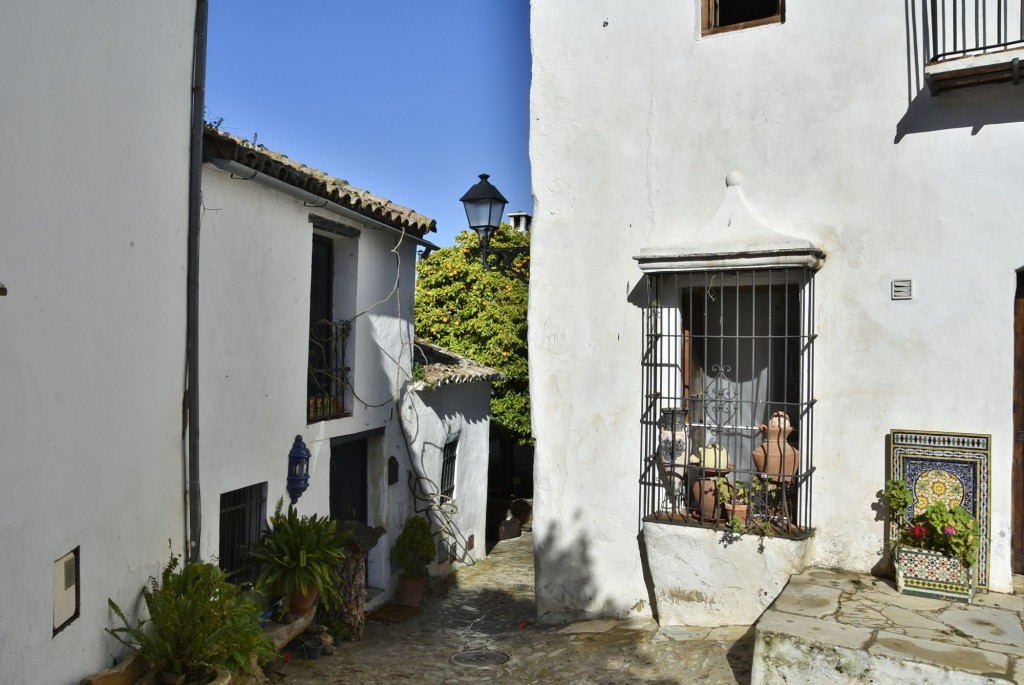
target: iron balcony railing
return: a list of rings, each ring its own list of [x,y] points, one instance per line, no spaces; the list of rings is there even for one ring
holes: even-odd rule
[[[1024,47],[1024,0],[925,0],[925,10],[928,14],[927,23],[930,31],[929,62],[935,62],[980,53]]]
[[[307,422],[312,423],[351,415],[350,398],[351,369],[344,364],[347,357],[347,344],[351,329],[351,322],[322,320],[311,324],[309,342],[308,396]]]

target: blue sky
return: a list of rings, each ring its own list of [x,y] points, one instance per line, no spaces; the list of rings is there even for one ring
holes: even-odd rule
[[[223,118],[221,128],[265,146],[437,220],[438,231],[427,238],[441,246],[450,245],[467,224],[459,197],[485,172],[510,202],[505,210],[533,212],[528,153],[530,59],[529,36],[529,0],[294,0],[210,0],[206,106],[208,121]]]

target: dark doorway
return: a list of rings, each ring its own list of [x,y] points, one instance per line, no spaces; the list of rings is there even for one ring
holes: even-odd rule
[[[356,521],[364,524],[368,523],[367,491],[368,469],[368,439],[364,438],[341,442],[332,441],[330,467],[330,515],[332,519]]]
[[[1012,513],[1012,571],[1019,574],[1024,572],[1024,271],[1018,271],[1014,308],[1014,368],[1013,391],[1013,434]]]

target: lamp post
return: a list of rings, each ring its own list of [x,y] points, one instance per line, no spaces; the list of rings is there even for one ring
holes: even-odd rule
[[[491,237],[499,227],[507,201],[497,188],[490,183],[488,174],[479,174],[480,181],[472,186],[460,199],[464,206],[470,228],[480,236],[481,258],[485,270],[506,273],[510,270],[517,256],[529,254],[530,247],[492,248],[490,244]],[[512,270],[511,274],[525,282],[529,279],[517,270]]]

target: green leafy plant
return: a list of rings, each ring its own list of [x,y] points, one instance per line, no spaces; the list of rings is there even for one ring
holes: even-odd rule
[[[342,598],[336,587],[340,580],[340,565],[344,558],[344,549],[348,533],[337,532],[335,521],[315,515],[300,516],[293,505],[289,505],[287,513],[282,513],[283,503],[282,497],[277,504],[267,530],[250,555],[260,563],[260,572],[256,585],[263,591],[290,595],[294,593],[309,594],[314,586],[319,592],[322,603],[327,609]]]
[[[463,231],[456,239],[456,245],[437,250],[418,262],[415,301],[415,331],[423,339],[497,369],[506,375],[506,380],[493,383],[491,403],[492,427],[499,436],[522,445],[532,445],[528,377],[527,329],[528,285],[511,274],[485,270],[480,259],[480,239],[473,231]],[[520,247],[529,245],[529,237],[503,224],[491,239],[491,247]],[[529,255],[519,255],[511,269],[528,277]]]
[[[395,549],[395,558],[401,576],[410,579],[426,578],[429,574],[428,565],[433,560],[436,553],[429,523],[423,518],[419,516],[411,516],[405,522],[401,531],[396,540]]]
[[[412,370],[412,379],[417,382],[421,382],[425,381],[426,375],[426,369],[424,365],[418,362],[414,362]]]
[[[738,479],[732,482],[726,477],[715,477],[715,485],[718,497],[721,502],[728,504],[752,504],[754,496],[770,487],[766,482],[766,474],[753,475],[749,486]]]
[[[882,496],[887,500],[889,509],[890,519],[894,521],[904,522],[907,513],[913,505],[913,496],[906,482],[900,479],[888,480]]]
[[[261,608],[243,594],[239,588],[228,580],[228,575],[215,566],[205,563],[191,563],[179,568],[179,557],[172,556],[161,574],[160,582],[153,576],[142,593],[150,618],[131,624],[122,609],[110,598],[108,605],[124,626],[105,629],[109,634],[163,672],[176,676],[179,683],[210,677],[218,667],[250,673],[255,662],[267,660],[273,653],[270,643],[262,638],[259,620]]]
[[[913,496],[905,482],[901,480],[889,480],[882,495],[888,502],[892,529],[898,532],[895,544],[938,552],[959,558],[966,567],[976,564],[981,542],[980,524],[974,516],[960,505],[949,508],[945,502],[936,502],[926,507],[924,511],[908,518],[908,513],[913,505]]]

